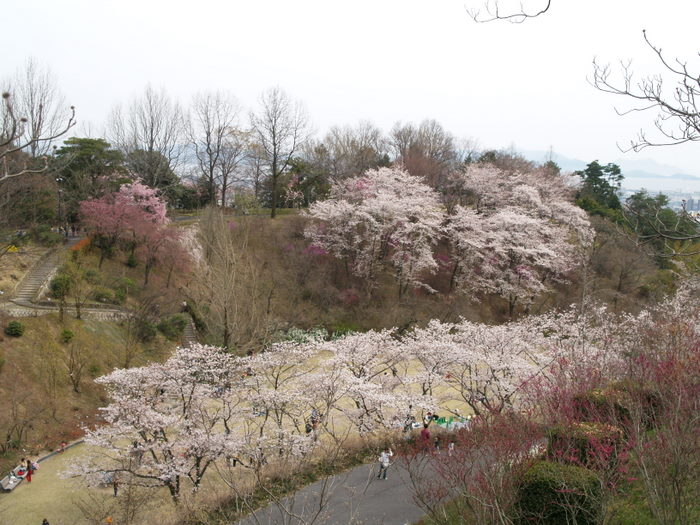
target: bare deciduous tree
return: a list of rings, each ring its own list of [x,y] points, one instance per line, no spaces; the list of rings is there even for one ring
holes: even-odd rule
[[[293,157],[309,138],[309,122],[306,112],[301,103],[293,101],[280,87],[274,87],[263,93],[260,98],[260,113],[252,113],[250,117],[254,134],[264,153],[264,157],[271,183],[271,218],[275,218],[278,205],[279,183],[280,176],[286,172]]]
[[[89,356],[85,348],[78,344],[72,344],[68,349],[66,353],[63,357],[63,361],[66,367],[69,380],[75,393],[81,394],[82,374],[89,361]]]
[[[185,119],[180,105],[169,97],[164,89],[158,91],[148,84],[142,96],[133,99],[125,111],[119,105],[113,109],[108,126],[108,135],[111,142],[127,155],[127,165],[131,164],[128,158],[143,157],[137,164],[138,174],[146,185],[153,187],[162,187],[168,183],[165,179],[177,168],[182,156],[182,141]],[[131,166],[132,172],[135,166]]]
[[[210,208],[203,215],[200,221],[200,232],[199,239],[202,245],[203,259],[198,270],[199,277],[188,285],[187,292],[196,304],[206,305],[205,320],[208,330],[215,338],[216,342],[229,349],[245,351],[265,342],[269,328],[270,301],[275,285],[268,279],[263,279],[265,266],[248,249],[250,233],[248,223],[232,223],[221,212]]]
[[[356,127],[346,126],[341,127],[333,126],[326,135],[321,143],[316,146],[315,151],[321,146],[327,156],[326,162],[329,175],[335,181],[350,177],[359,176],[367,170],[386,164],[388,160],[387,151],[387,144],[380,129],[370,122],[362,121]]]
[[[206,180],[210,205],[217,201],[217,188],[219,192],[219,201],[222,207],[226,204],[227,192],[234,181],[234,174],[245,159],[247,151],[247,134],[239,128],[239,105],[232,96],[222,92],[198,93],[192,100],[192,120],[189,134],[201,176]]]
[[[38,156],[44,155],[49,151],[53,141],[67,132],[76,123],[74,106],[64,109],[60,107],[63,101],[48,70],[41,70],[35,62],[30,60],[24,72],[18,74],[17,78],[9,83],[12,91],[3,90],[0,106],[0,181],[29,173],[41,173],[49,167],[45,156],[38,162],[30,162]]]
[[[397,122],[390,133],[389,142],[393,151],[395,159],[403,165],[406,170],[413,175],[425,177],[426,181],[434,187],[441,187],[445,184],[447,176],[455,169],[460,156],[457,150],[454,137],[448,132],[435,120],[428,119],[423,121],[417,127],[411,123],[404,124]]]

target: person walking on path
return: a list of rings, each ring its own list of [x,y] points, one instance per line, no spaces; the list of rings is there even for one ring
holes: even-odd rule
[[[393,456],[393,452],[390,447],[386,447],[380,455],[379,460],[379,465],[380,463],[377,479],[387,479],[387,473],[388,469],[391,464],[391,459],[389,459]]]

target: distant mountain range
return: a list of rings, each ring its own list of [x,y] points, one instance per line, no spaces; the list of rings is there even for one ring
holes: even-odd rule
[[[696,192],[700,191],[700,176],[688,174],[676,167],[659,163],[650,159],[619,159],[611,161],[619,165],[625,178],[623,182],[623,188],[636,189],[645,188],[652,191],[681,191]],[[564,171],[576,171],[584,169],[588,162],[555,153],[536,151],[522,151],[521,154],[533,161],[542,162],[547,160],[551,157],[560,167]],[[602,162],[608,163],[608,159],[598,159]]]

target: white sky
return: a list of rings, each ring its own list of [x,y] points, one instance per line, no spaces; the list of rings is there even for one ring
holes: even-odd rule
[[[553,150],[566,156],[606,162],[624,158],[615,143],[625,144],[641,126],[650,126],[652,115],[619,118],[612,107],[625,101],[597,91],[587,83],[594,55],[607,63],[633,57],[636,71],[651,73],[659,70],[642,37],[642,29],[670,55],[698,64],[700,5],[698,0],[555,0],[550,13],[520,25],[506,23],[474,24],[464,8],[481,0],[355,0],[344,2],[329,0],[184,0],[3,0],[0,15],[2,20],[0,78],[10,74],[31,55],[51,67],[70,103],[77,107],[79,119],[100,130],[112,106],[142,92],[148,81],[186,103],[195,91],[214,89],[231,90],[245,107],[254,107],[261,91],[276,84],[305,103],[319,133],[336,124],[352,124],[367,118],[387,131],[396,120],[415,121],[434,117],[457,136],[475,138],[482,147],[515,147],[522,150]],[[635,156],[677,166],[687,173],[700,175],[700,143],[677,147],[648,149]],[[545,0],[523,0],[540,6]]]

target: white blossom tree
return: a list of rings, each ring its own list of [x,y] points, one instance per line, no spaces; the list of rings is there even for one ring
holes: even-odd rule
[[[399,285],[399,296],[403,295],[410,287],[420,287],[433,291],[424,281],[424,275],[434,272],[438,266],[433,254],[433,246],[440,240],[443,215],[437,194],[418,177],[412,176],[399,168],[379,168],[374,170],[368,170],[362,177],[356,177],[334,184],[329,200],[315,203],[308,209],[313,222],[305,234],[313,243],[344,261],[348,270],[365,280],[370,290],[377,285],[378,273],[383,264],[390,266]]]
[[[79,474],[94,483],[104,482],[105,473],[118,473],[146,486],[166,486],[175,502],[180,498],[183,478],[189,479],[196,490],[213,462],[222,457],[237,455],[243,445],[235,433],[228,432],[232,421],[240,417],[241,398],[235,394],[235,364],[232,357],[219,348],[195,344],[187,348],[181,348],[163,364],[152,364],[141,368],[119,369],[96,381],[107,389],[112,402],[102,410],[105,424],[86,431],[85,441],[98,452],[86,455],[75,465],[70,474]]]
[[[563,177],[543,171],[510,174],[491,166],[475,165],[469,167],[461,176],[461,190],[471,196],[463,205],[457,205],[448,219],[446,231],[451,244],[453,262],[452,285],[465,293],[492,293],[507,299],[510,317],[514,314],[516,304],[529,304],[540,294],[549,290],[551,283],[563,280],[568,272],[579,263],[577,247],[591,243],[593,235],[586,214],[572,203],[572,188]]]

